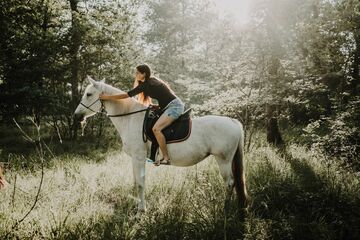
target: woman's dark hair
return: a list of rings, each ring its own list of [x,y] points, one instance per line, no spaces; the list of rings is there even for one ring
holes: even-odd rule
[[[147,64],[144,64],[136,66],[137,71],[138,71],[143,74],[145,73],[145,81],[146,81],[150,78],[151,74],[151,70],[149,66]],[[148,96],[143,92],[139,94],[138,94],[137,98],[139,102],[140,102],[146,105],[152,104],[152,100],[150,96]],[[139,83],[135,77],[133,88],[136,88],[139,84]]]
[[[147,74],[145,76],[145,80],[148,80],[151,76],[151,71],[150,67],[146,64],[143,64],[136,66],[136,68],[140,73],[145,74],[143,73]]]

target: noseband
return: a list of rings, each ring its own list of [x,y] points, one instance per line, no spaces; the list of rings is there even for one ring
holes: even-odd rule
[[[106,111],[104,106],[103,101],[102,102],[99,98],[97,99],[92,103],[88,106],[87,106],[81,102],[80,103],[81,105],[93,112],[98,113],[105,113],[106,115]],[[97,101],[100,101],[101,103],[101,109],[100,107],[101,111],[100,112],[98,111],[94,111],[93,109],[89,108],[94,105]]]

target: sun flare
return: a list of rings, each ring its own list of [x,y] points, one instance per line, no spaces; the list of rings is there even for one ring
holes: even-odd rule
[[[249,10],[250,0],[214,0],[216,6],[220,12],[221,13],[225,15],[229,14],[230,15],[235,19],[238,24],[244,24],[248,22],[249,20]]]

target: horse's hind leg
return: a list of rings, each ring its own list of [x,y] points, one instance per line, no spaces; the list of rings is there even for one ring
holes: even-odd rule
[[[225,211],[227,212],[229,207],[230,201],[233,193],[234,185],[234,180],[232,172],[232,159],[230,156],[229,159],[228,159],[217,156],[215,156],[216,159],[219,166],[219,169],[225,183],[226,191],[225,207]]]

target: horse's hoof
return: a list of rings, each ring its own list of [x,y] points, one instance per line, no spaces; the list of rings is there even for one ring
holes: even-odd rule
[[[146,213],[147,210],[146,207],[138,207],[137,212],[137,214],[141,214]]]
[[[142,218],[142,217],[146,212],[146,210],[142,209],[138,209],[135,214],[134,217],[137,221],[138,220]]]

